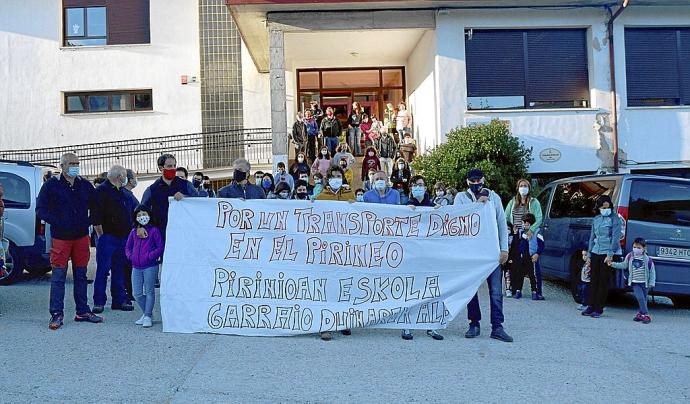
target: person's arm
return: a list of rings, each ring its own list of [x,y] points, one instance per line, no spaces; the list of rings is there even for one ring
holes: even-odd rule
[[[540,257],[542,255],[545,245],[543,236],[540,234],[538,234],[537,237],[537,250],[536,255],[537,253]]]
[[[125,254],[127,258],[127,259],[131,261],[131,258],[133,249],[134,239],[136,236],[136,231],[132,230],[129,235],[125,246]]]
[[[151,200],[151,191],[150,187],[145,190],[143,195],[142,197],[141,204],[145,206],[150,210],[152,209]]]
[[[627,254],[622,262],[612,262],[609,264],[611,268],[622,270],[628,268],[630,259],[631,259],[631,254]]]
[[[153,250],[149,253],[148,258],[151,260],[155,260],[160,259],[163,253],[164,248],[160,231],[156,227],[152,227],[149,236],[153,238],[154,246]]]
[[[592,222],[592,226],[590,231],[590,235],[588,243],[587,256],[588,260],[591,259],[591,253],[594,247],[595,239],[595,227],[596,217],[595,217]]]
[[[607,253],[607,258],[611,259],[615,253],[620,247],[620,236],[622,232],[622,225],[621,220],[618,216],[617,212],[611,212],[612,218],[612,232],[611,243],[609,247],[609,251]]]
[[[507,205],[504,213],[507,221],[507,223],[514,224],[512,223],[513,221],[512,212],[514,205],[514,198],[511,198],[508,203]]]
[[[183,192],[184,195],[192,197],[198,197],[199,195],[195,188],[194,187],[189,181],[185,181],[186,183],[186,188],[185,192]]]
[[[531,212],[535,217],[535,223],[530,227],[531,233],[536,233],[541,226],[543,222],[543,214],[541,206],[539,201],[535,198],[531,198],[530,207]]]
[[[508,231],[505,213],[503,207],[500,197],[494,192],[492,196],[494,203],[496,215],[496,219],[498,223],[499,239],[499,243],[501,251],[507,253],[508,251],[508,246],[507,237]]]
[[[52,190],[53,186],[53,180],[49,180],[42,186],[37,198],[37,202],[36,213],[38,218],[48,223],[52,226],[61,225],[58,222],[57,217],[53,214],[51,201],[50,194]]]

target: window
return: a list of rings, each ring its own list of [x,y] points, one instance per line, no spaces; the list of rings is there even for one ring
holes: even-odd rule
[[[627,106],[671,106],[690,105],[690,27],[684,28],[625,28],[626,67]]]
[[[31,204],[31,195],[29,182],[22,178],[12,173],[4,172],[0,172],[0,184],[2,184],[4,189],[4,195],[3,200],[6,208],[11,209],[29,209]]]
[[[537,199],[539,202],[542,210],[544,211],[547,209],[550,195],[551,193],[552,188],[548,188],[544,190],[538,195]]]
[[[65,8],[64,12],[65,28],[65,46],[107,45],[106,11],[106,7],[87,7],[85,8]]]
[[[589,106],[589,90],[586,33],[586,29],[532,29],[528,30],[467,30],[465,37],[466,63],[468,98],[468,110],[494,109],[565,108],[581,108]]]
[[[632,183],[628,219],[642,221],[690,227],[690,185],[681,183],[661,181],[638,181]]]
[[[65,113],[113,112],[152,110],[152,90],[134,90],[132,91],[94,92],[78,93],[65,93]]]
[[[557,185],[551,204],[551,209],[548,217],[555,218],[577,217],[578,218],[595,216],[595,204],[597,199],[602,195],[612,195],[615,185],[615,181],[589,181],[585,182],[576,182]]]

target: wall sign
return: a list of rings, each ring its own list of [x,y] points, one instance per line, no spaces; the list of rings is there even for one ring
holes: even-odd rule
[[[541,151],[539,156],[542,161],[549,163],[557,162],[561,157],[561,153],[558,149],[552,148],[548,148]]]

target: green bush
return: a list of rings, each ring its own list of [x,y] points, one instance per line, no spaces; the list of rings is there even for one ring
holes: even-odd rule
[[[527,168],[532,159],[532,149],[524,146],[523,142],[511,134],[508,126],[498,120],[494,120],[489,123],[457,128],[448,133],[446,143],[417,156],[411,165],[419,174],[424,175],[429,186],[440,180],[460,190],[467,188],[465,175],[469,169],[477,167],[484,171],[487,186],[499,194],[505,202],[515,194],[515,185],[518,178],[527,178]]]

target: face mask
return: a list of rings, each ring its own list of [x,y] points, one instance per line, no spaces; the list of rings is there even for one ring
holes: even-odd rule
[[[147,215],[142,215],[144,216],[138,216],[136,220],[137,220],[137,222],[143,226],[147,225],[149,223],[150,219],[151,218]]]
[[[298,200],[299,199],[307,199],[308,195],[308,193],[304,192],[299,192],[296,195]]]
[[[375,190],[382,191],[386,188],[386,181],[384,180],[376,180],[374,183]]]
[[[209,183],[204,183],[203,186],[206,189],[211,189],[211,184]]]
[[[444,196],[445,192],[441,190],[437,190],[439,191],[435,191],[437,192],[435,193],[437,197],[439,197]]]
[[[363,196],[364,195],[360,194],[356,196],[356,201],[359,202],[363,202]]]
[[[262,181],[262,184],[263,188],[267,190],[271,188],[272,182],[268,179],[266,179]]]
[[[341,163],[339,166],[344,170],[346,169],[347,165],[346,163]]]
[[[300,163],[304,162],[304,158],[302,157],[298,157],[298,162]]]
[[[182,173],[177,174],[176,172],[176,176],[181,179],[185,179],[184,174]]]
[[[529,193],[529,187],[526,187],[523,186],[519,187],[519,192],[522,197],[527,196]]]
[[[247,177],[247,173],[243,171],[235,169],[233,173],[233,179],[238,182],[244,181]]]
[[[609,208],[601,208],[600,211],[601,215],[605,217],[607,217],[611,215],[611,209]]]
[[[322,183],[322,179],[314,179],[315,186],[316,184],[321,185]]]
[[[283,199],[288,199],[289,195],[289,193],[287,192],[281,192],[279,195],[280,198]]]
[[[259,178],[257,178],[255,179],[255,183],[257,186],[261,186],[262,182],[262,180],[260,176]]]
[[[470,190],[474,193],[476,194],[480,192],[482,189],[484,185],[485,184],[479,183],[477,184],[471,183],[469,185]]]
[[[370,152],[367,154],[371,157],[375,156],[374,155],[374,152]]]
[[[135,179],[131,180],[133,181],[128,181],[128,182],[130,185],[133,190],[137,185],[138,183],[139,182]]]
[[[69,168],[68,166],[67,174],[71,177],[75,177],[79,176],[80,172],[80,167],[78,166],[70,166]]]
[[[340,189],[342,185],[342,178],[332,178],[328,181],[330,188],[336,191]]]
[[[194,188],[198,188],[201,184],[201,180],[195,179],[193,179],[192,182]]]
[[[309,182],[309,178],[307,177],[300,177],[299,180],[303,181],[308,183]]]
[[[417,199],[422,199],[424,196],[425,192],[425,188],[426,187],[417,185],[412,187],[412,195]]]
[[[176,169],[174,168],[170,168],[168,169],[163,169],[163,177],[167,180],[172,180],[175,178],[176,174]]]
[[[643,254],[644,253],[644,249],[642,248],[633,248],[633,253],[638,256]]]
[[[398,168],[399,170],[403,170],[405,167],[405,165],[403,164],[398,164]]]
[[[121,187],[125,187],[128,183],[128,177],[127,179],[126,175],[122,181]]]

